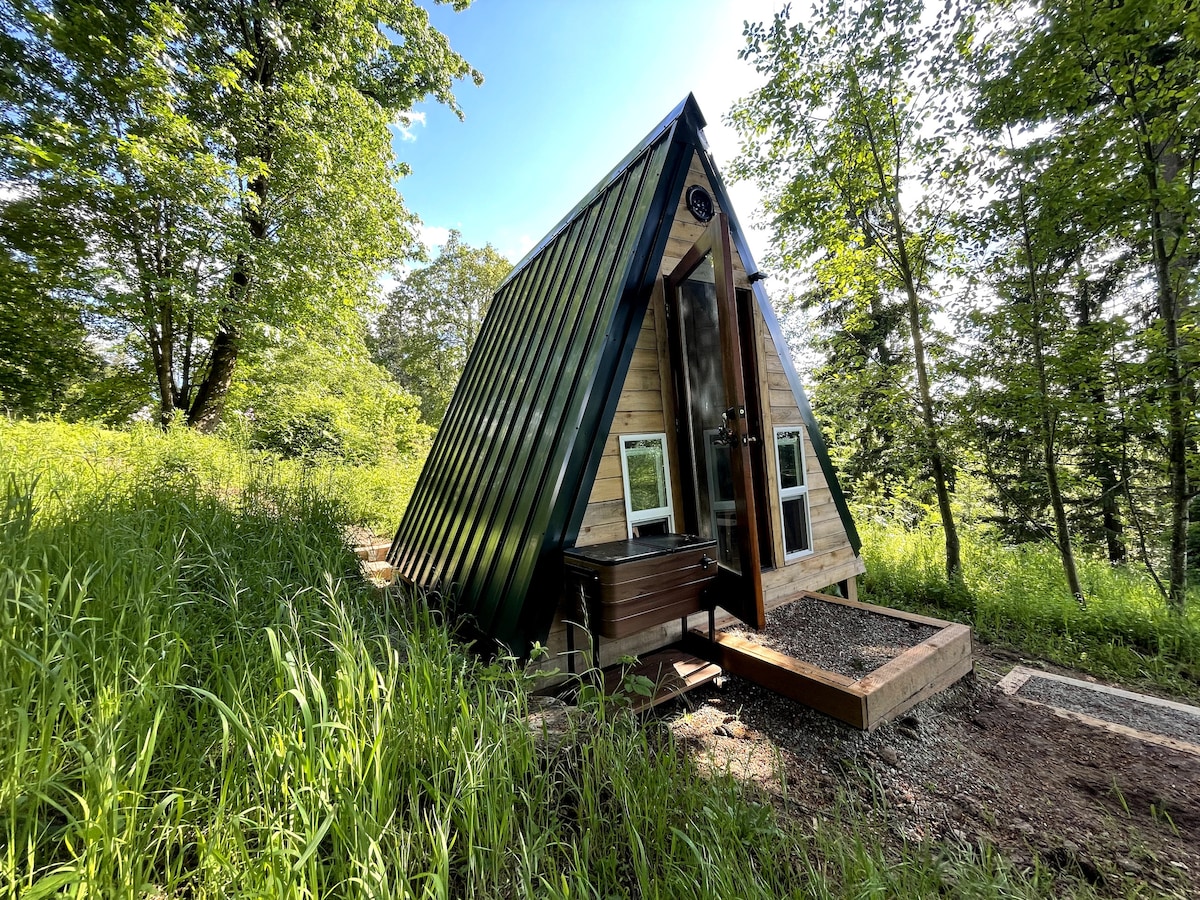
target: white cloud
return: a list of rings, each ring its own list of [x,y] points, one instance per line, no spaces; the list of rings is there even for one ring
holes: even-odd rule
[[[418,239],[426,248],[431,257],[436,255],[438,248],[447,242],[451,229],[447,227],[430,225],[422,223],[418,228]]]
[[[402,140],[408,142],[415,142],[417,137],[413,129],[417,124],[423,127],[426,123],[426,112],[408,112],[401,114],[397,122],[392,127]]]
[[[395,270],[387,272],[380,276],[378,283],[380,295],[385,297],[393,291],[404,277],[411,271],[411,267],[404,265],[400,265]]]

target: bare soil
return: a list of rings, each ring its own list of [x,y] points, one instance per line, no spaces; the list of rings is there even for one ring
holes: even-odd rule
[[[1016,693],[1020,696],[1152,734],[1162,735],[1200,746],[1200,709],[1183,709],[1151,702],[1146,702],[1110,693],[1103,693],[1089,688],[1036,676],[1025,682]]]
[[[908,841],[996,847],[1016,865],[1032,865],[1036,856],[1066,883],[1086,880],[1106,895],[1151,894],[1200,898],[1200,757],[1064,719],[1048,709],[1003,695],[994,685],[1019,659],[1015,654],[976,647],[976,673],[869,735],[734,677],[699,689],[660,709],[659,717],[702,767],[731,772],[761,789],[785,815],[805,821],[855,800],[885,845]]]

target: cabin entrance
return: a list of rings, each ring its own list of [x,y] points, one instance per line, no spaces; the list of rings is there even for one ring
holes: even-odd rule
[[[761,464],[756,465],[754,450],[761,456],[761,428],[756,428],[757,409],[747,401],[747,383],[757,386],[753,351],[744,354],[734,287],[731,242],[726,216],[717,212],[702,235],[666,279],[666,303],[675,391],[677,449],[682,482],[684,530],[716,541],[719,570],[712,596],[718,604],[757,629],[765,625],[763,598],[759,511],[765,488]]]

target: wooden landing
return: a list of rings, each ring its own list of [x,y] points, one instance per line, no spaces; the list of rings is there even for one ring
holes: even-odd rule
[[[634,711],[642,711],[658,705],[713,680],[723,672],[719,666],[675,647],[668,647],[640,658],[635,665],[615,665],[604,669],[604,690],[606,694],[628,698]],[[654,686],[652,693],[648,696],[625,689],[629,678],[638,676],[647,677]]]
[[[855,726],[868,731],[908,710],[914,705],[949,686],[973,670],[971,631],[968,626],[823,595],[809,594],[820,599],[937,627],[939,631],[857,680],[816,666],[735,635],[718,633],[712,641],[700,631],[690,631],[683,644],[684,649],[721,667],[728,673],[737,675]]]

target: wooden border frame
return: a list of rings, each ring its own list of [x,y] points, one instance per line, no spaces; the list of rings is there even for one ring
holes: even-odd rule
[[[1196,707],[1166,699],[1021,666],[1015,666],[995,687],[1003,693],[1020,702],[1049,710],[1059,717],[1153,744],[1200,756],[1200,745],[1169,736],[1144,731],[1020,695],[1019,690],[1032,678],[1041,678],[1067,684],[1098,693],[1115,695],[1123,698],[1176,710],[1194,712]]]
[[[685,647],[692,653],[720,665],[728,673],[738,675],[868,732],[897,716],[973,671],[972,638],[969,626],[812,592],[803,592],[802,596],[938,628],[938,632],[857,680],[818,667],[770,649],[744,637],[717,633],[711,641],[707,635],[693,629],[686,637]]]

